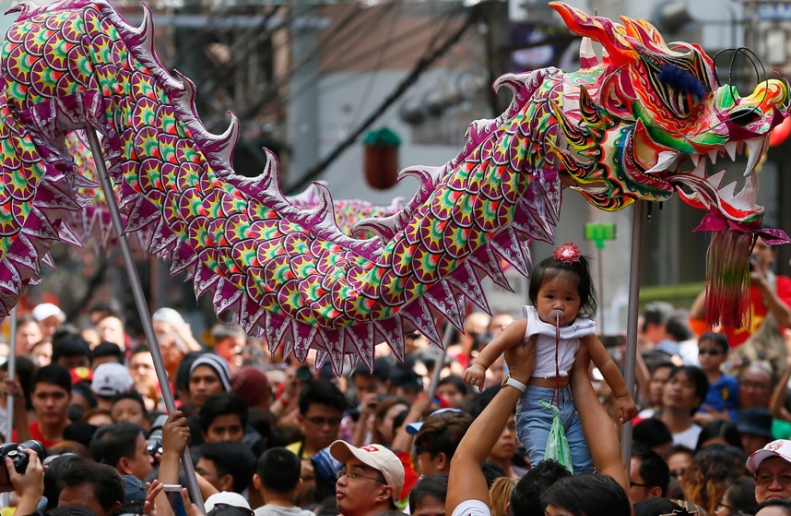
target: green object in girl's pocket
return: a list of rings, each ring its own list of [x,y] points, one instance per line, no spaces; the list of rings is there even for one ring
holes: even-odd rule
[[[556,461],[565,467],[573,474],[573,465],[569,445],[566,437],[564,428],[559,416],[559,408],[542,400],[539,402],[553,414],[553,419],[547,442],[544,458],[544,460],[551,459]]]

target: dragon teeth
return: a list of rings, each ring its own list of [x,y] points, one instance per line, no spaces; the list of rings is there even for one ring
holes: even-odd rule
[[[705,159],[699,162],[696,166],[692,173],[692,175],[702,179],[706,179],[706,164]]]
[[[731,161],[735,161],[736,160],[737,150],[737,143],[735,142],[729,142],[725,144],[725,149],[731,160]]]
[[[655,173],[664,171],[675,161],[679,154],[679,153],[671,151],[661,151],[658,156],[656,165],[650,169],[645,172],[647,174],[651,173]]]
[[[757,176],[754,174],[750,174],[747,178],[744,186],[740,192],[733,199],[733,204],[736,205],[750,206],[754,204],[756,200],[757,180]]]
[[[709,159],[710,159],[712,164],[716,164],[717,159],[718,155],[718,149],[714,149],[708,152]]]
[[[723,169],[711,175],[706,181],[715,189],[719,189],[722,180],[726,172],[726,169]]]
[[[697,167],[700,160],[701,156],[700,154],[691,154],[690,157],[695,167]]]
[[[766,138],[760,137],[750,139],[745,142],[747,146],[749,155],[747,165],[744,176],[750,175],[761,158],[763,151],[763,145]]]

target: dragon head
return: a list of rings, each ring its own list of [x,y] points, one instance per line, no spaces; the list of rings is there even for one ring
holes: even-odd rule
[[[758,182],[755,167],[767,148],[769,132],[789,114],[789,86],[783,81],[767,80],[759,84],[750,96],[740,97],[734,86],[717,84],[713,61],[698,45],[683,43],[666,44],[656,29],[646,21],[621,17],[622,25],[602,17],[590,16],[563,3],[551,3],[571,30],[582,37],[580,71],[564,75],[562,98],[554,107],[562,131],[556,149],[566,171],[575,181],[575,186],[593,206],[607,210],[619,210],[638,200],[663,201],[677,191],[688,204],[718,214],[730,223],[747,227],[758,226],[763,217],[763,208],[756,204]],[[749,154],[742,188],[736,194],[737,180],[721,187],[724,170],[708,172],[706,156],[715,164],[718,156],[726,156],[734,161],[741,152]],[[600,62],[593,53],[591,39],[604,46]]]

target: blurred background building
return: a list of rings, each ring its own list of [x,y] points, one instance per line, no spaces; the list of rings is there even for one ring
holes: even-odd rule
[[[397,0],[327,1],[305,0],[150,0],[157,32],[157,52],[166,67],[179,70],[196,83],[199,115],[210,130],[220,134],[227,126],[231,110],[241,119],[242,137],[233,158],[236,173],[256,177],[265,166],[264,146],[276,154],[281,164],[283,190],[295,194],[315,180],[327,181],[335,199],[361,198],[384,206],[397,196],[410,197],[418,187],[413,179],[379,190],[366,181],[363,136],[373,129],[389,128],[400,138],[399,165],[443,165],[461,149],[464,132],[471,120],[496,117],[509,100],[509,93],[497,97],[489,86],[501,73],[553,66],[577,70],[579,38],[568,32],[545,0],[431,1]],[[655,23],[667,40],[698,41],[711,56],[722,50],[748,46],[766,65],[790,75],[791,2],[711,0],[679,1],[580,0],[567,2],[590,13],[616,18],[621,15],[643,18]],[[677,200],[652,207],[644,235],[641,302],[664,298],[679,306],[688,305],[703,286],[708,235],[692,232],[703,214]],[[113,296],[125,300],[132,320],[136,318],[119,255],[59,247],[52,251],[59,270],[46,272],[42,284],[27,291],[25,302],[31,306],[54,295],[72,317],[86,310],[93,300]],[[611,214],[594,209],[574,192],[564,194],[562,217],[555,241],[584,243],[584,221],[613,222],[618,234],[599,254],[591,241],[582,247],[595,259],[604,262],[600,305],[605,312],[607,334],[624,328],[632,210]],[[149,290],[150,307],[172,306],[193,314],[193,327],[211,326],[211,308],[196,304],[191,287],[180,277],[169,279],[166,264],[142,258],[139,271]],[[761,172],[760,203],[766,207],[768,224],[791,231],[791,160],[782,158],[791,145],[787,142],[771,149]],[[742,54],[724,53],[717,62],[721,80],[732,79],[744,94],[761,79]],[[526,282],[514,276],[515,293],[494,292],[493,309],[516,312],[526,299]],[[135,0],[111,1],[133,25],[142,21],[141,3]],[[788,273],[791,250],[782,248],[779,272]],[[551,252],[551,245],[533,245],[534,262]],[[2,20],[7,29],[13,15]]]

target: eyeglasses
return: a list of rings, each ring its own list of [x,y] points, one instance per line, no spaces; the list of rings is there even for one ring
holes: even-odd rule
[[[362,478],[372,480],[379,483],[386,484],[386,481],[380,478],[366,476],[354,471],[349,472],[344,468],[338,471],[337,471],[335,475],[337,480],[344,476],[352,480],[356,480]]]
[[[722,352],[718,350],[714,349],[699,349],[698,352],[699,356],[705,355],[709,355],[713,356],[722,355]]]
[[[335,427],[340,425],[342,421],[341,417],[328,418],[316,416],[305,419],[315,426],[322,427],[326,425],[331,427]]]
[[[630,486],[633,487],[642,487],[647,488],[654,487],[649,485],[648,484],[630,481]]]
[[[769,487],[775,480],[784,487],[791,486],[791,474],[782,474],[775,476],[767,474],[761,475],[755,475],[754,479],[756,486],[764,488]]]
[[[734,508],[724,503],[720,502],[717,507],[717,509],[723,508],[727,509],[731,511],[735,511]]]

